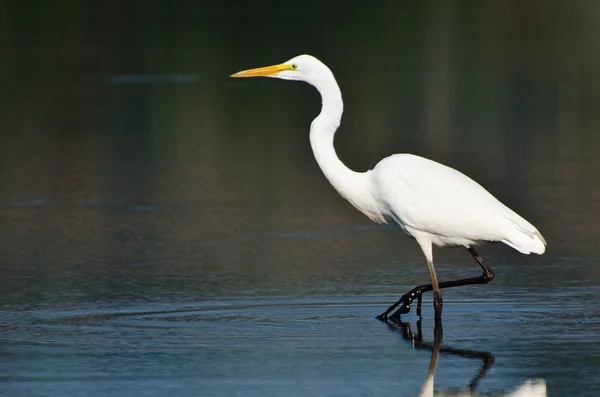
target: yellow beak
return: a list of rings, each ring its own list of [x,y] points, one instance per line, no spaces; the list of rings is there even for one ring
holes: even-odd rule
[[[281,64],[263,67],[253,69],[245,70],[238,72],[229,77],[238,78],[258,77],[262,76],[267,77],[276,75],[282,71],[288,70],[292,70],[292,65],[287,64],[283,63],[285,64]]]

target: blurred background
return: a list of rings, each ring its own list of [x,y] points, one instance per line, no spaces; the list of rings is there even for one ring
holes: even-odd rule
[[[549,244],[546,256],[523,256],[505,246],[487,245],[479,250],[497,272],[495,283],[472,291],[472,297],[532,288],[543,296],[564,285],[584,288],[598,299],[600,212],[600,136],[600,3],[593,1],[420,1],[378,1],[357,5],[304,1],[217,2],[199,1],[2,1],[0,7],[0,296],[5,332],[30,335],[22,348],[38,352],[34,342],[50,332],[36,311],[50,312],[51,321],[72,317],[71,309],[87,315],[143,303],[168,304],[263,297],[358,296],[374,304],[359,315],[372,318],[408,288],[429,280],[421,251],[415,242],[396,230],[374,226],[332,189],[314,161],[308,140],[308,127],[321,108],[318,94],[310,85],[265,79],[233,80],[227,76],[242,69],[279,63],[304,52],[316,56],[332,69],[344,94],[345,112],[335,144],[341,159],[353,170],[365,171],[390,154],[407,152],[424,156],[462,171],[539,228]],[[477,268],[464,250],[436,250],[440,278],[477,274]],[[5,380],[26,382],[34,359],[11,350],[16,339],[5,336],[3,365],[14,368]],[[77,320],[75,329],[62,328],[60,339],[81,331]],[[457,305],[468,292],[448,292]]]

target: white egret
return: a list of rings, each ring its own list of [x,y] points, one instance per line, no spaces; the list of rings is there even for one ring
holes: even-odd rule
[[[310,141],[315,158],[324,174],[336,190],[355,207],[373,221],[383,224],[395,224],[416,240],[425,255],[432,284],[418,286],[403,296],[378,317],[385,321],[396,307],[401,306],[390,318],[399,318],[401,314],[407,313],[413,300],[418,299],[417,312],[420,316],[421,294],[433,289],[435,318],[440,320],[442,311],[442,300],[440,289],[454,286],[486,283],[492,280],[494,276],[488,265],[476,253],[473,246],[481,241],[500,241],[524,254],[534,253],[541,254],[545,251],[546,242],[538,230],[530,223],[503,204],[477,183],[458,171],[431,160],[411,154],[396,154],[383,159],[371,170],[364,172],[356,172],[346,167],[338,157],[334,148],[334,135],[340,124],[343,108],[341,91],[330,69],[316,58],[309,55],[300,55],[280,64],[237,72],[230,77],[242,78],[263,76],[287,80],[303,81],[315,86],[322,98],[322,108],[320,114],[312,121],[310,129]],[[478,277],[438,283],[433,261],[432,245],[441,246],[465,246],[482,269],[484,273]]]

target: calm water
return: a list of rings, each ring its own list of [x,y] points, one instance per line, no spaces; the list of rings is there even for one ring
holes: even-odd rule
[[[485,245],[478,250],[497,273],[492,284],[444,291],[444,337],[436,374],[436,391],[465,389],[487,362],[493,364],[476,388],[480,394],[510,391],[528,379],[546,379],[549,396],[597,396],[600,392],[600,227],[600,159],[596,153],[600,143],[600,50],[600,4],[579,2],[540,8],[535,1],[473,6],[432,2],[414,6],[391,2],[341,10],[309,2],[296,5],[232,3],[210,7],[179,2],[96,5],[72,1],[54,3],[5,1],[0,7],[0,99],[2,144],[0,148],[0,396],[121,396],[144,395],[261,396],[417,396],[427,376],[433,339],[431,296],[424,298],[423,345],[409,341],[406,329],[377,321],[373,318],[405,292],[429,278],[418,244],[397,230],[372,225],[332,190],[315,163],[308,142],[308,126],[320,108],[317,93],[308,85],[270,80],[232,81],[226,76],[241,69],[276,63],[305,52],[314,54],[331,66],[344,92],[346,114],[336,144],[341,158],[352,168],[363,171],[393,152],[413,152],[445,163],[470,175],[537,226],[550,243],[545,256],[523,256],[503,245]],[[435,251],[439,277],[443,280],[478,275],[478,268],[464,248]],[[403,318],[416,334],[416,318],[412,312]]]

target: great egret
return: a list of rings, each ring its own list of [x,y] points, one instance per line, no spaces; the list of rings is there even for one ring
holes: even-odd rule
[[[346,167],[338,157],[334,148],[334,135],[340,124],[343,108],[341,91],[330,69],[315,57],[308,55],[300,55],[280,64],[241,71],[230,76],[237,78],[257,77],[261,76],[289,80],[303,81],[315,86],[322,98],[322,108],[320,114],[312,121],[310,129],[310,141],[314,155],[323,173],[336,190],[356,208],[372,220],[382,224],[395,224],[417,241],[425,255],[432,284],[418,286],[403,296],[378,317],[385,322],[390,312],[401,305],[390,317],[398,319],[401,314],[408,313],[413,299],[418,298],[417,313],[420,317],[421,293],[433,289],[435,318],[441,320],[442,306],[441,288],[472,284],[488,283],[495,276],[490,268],[475,251],[473,246],[480,241],[500,241],[525,254],[533,253],[541,254],[545,251],[546,241],[534,226],[503,204],[477,183],[458,171],[431,160],[411,154],[396,154],[383,159],[371,170],[364,172],[356,172]],[[483,271],[482,276],[438,283],[433,261],[432,246],[465,246]]]

